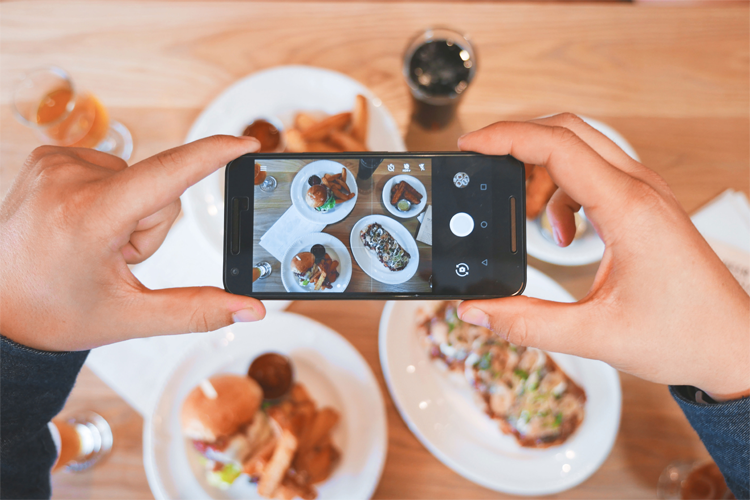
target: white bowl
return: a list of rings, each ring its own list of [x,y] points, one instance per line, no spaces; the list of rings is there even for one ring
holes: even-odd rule
[[[389,179],[383,187],[382,196],[383,202],[388,212],[397,217],[402,218],[410,218],[415,217],[421,213],[425,208],[427,204],[427,194],[426,189],[421,181],[414,177],[409,175],[398,175]],[[408,211],[403,212],[399,210],[390,202],[391,198],[391,192],[392,186],[403,181],[406,182],[423,196],[420,203],[415,205],[413,204]]]

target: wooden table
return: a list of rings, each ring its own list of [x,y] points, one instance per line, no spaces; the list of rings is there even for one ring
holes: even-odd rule
[[[370,87],[392,112],[412,149],[426,144],[435,149],[453,149],[457,135],[500,119],[522,119],[565,110],[602,120],[623,133],[646,163],[665,178],[689,213],[729,187],[748,193],[749,166],[748,69],[750,43],[747,5],[719,6],[461,3],[313,3],[129,2],[113,0],[105,3],[35,2],[2,4],[0,74],[1,192],[5,193],[28,153],[39,143],[32,132],[14,121],[9,103],[12,78],[26,68],[54,62],[68,69],[80,86],[94,90],[115,117],[131,127],[136,143],[134,161],[181,143],[201,109],[232,82],[248,73],[280,64],[308,64],[342,71]],[[613,451],[601,468],[581,486],[555,496],[562,498],[653,498],[659,472],[672,460],[705,458],[707,453],[665,388],[622,374],[623,408],[620,432]],[[322,304],[298,302],[289,308],[338,330],[360,350],[379,379],[388,409],[389,452],[376,498],[497,498],[503,495],[476,486],[445,467],[423,448],[398,416],[383,381],[377,353],[377,323],[383,304],[376,302]],[[459,123],[445,132],[431,136],[409,126],[409,96],[400,74],[400,57],[410,36],[430,25],[448,25],[470,33],[478,48],[479,72],[460,109]],[[116,442],[114,453],[100,466],[84,474],[59,474],[54,477],[54,496],[60,498],[150,498],[142,462],[142,418],[88,370],[84,369],[64,411],[86,408],[101,412],[113,426]],[[530,264],[553,277],[578,298],[584,295],[598,266],[560,268],[530,259]]]

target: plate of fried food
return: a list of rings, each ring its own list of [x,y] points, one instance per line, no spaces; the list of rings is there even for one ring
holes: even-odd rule
[[[383,202],[387,210],[393,215],[400,218],[408,218],[415,217],[421,213],[425,208],[427,204],[427,193],[423,183],[413,176],[401,174],[390,178],[384,186],[382,194]]]
[[[419,263],[419,251],[415,239],[401,223],[389,217],[381,215],[370,215],[362,218],[355,223],[350,234],[350,245],[352,254],[360,268],[373,279],[386,284],[401,284],[412,278],[418,269]]]
[[[293,205],[302,217],[312,222],[327,224],[331,224],[341,221],[352,211],[356,203],[358,190],[354,176],[343,164],[330,160],[316,160],[304,166],[295,176],[291,183],[290,194]]]
[[[294,65],[277,67],[254,73],[234,83],[205,108],[192,125],[185,142],[190,142],[216,134],[241,135],[245,133],[266,136],[273,151],[303,152],[374,151],[406,151],[405,145],[395,121],[380,99],[362,84],[343,74],[320,68]],[[201,233],[219,256],[223,253],[224,172],[223,168],[189,188],[181,197],[182,207],[187,217],[194,219]]]
[[[473,482],[494,490],[517,495],[548,495],[571,488],[587,479],[607,458],[615,441],[619,425],[621,402],[620,384],[616,370],[602,362],[513,345],[486,329],[465,323],[457,318],[457,301],[388,302],[381,319],[379,337],[381,366],[395,404],[407,425],[427,449],[447,466]],[[525,295],[561,302],[571,302],[573,298],[554,281],[530,267]]]
[[[546,214],[546,206],[557,188],[545,168],[526,164],[526,181],[527,251],[529,255],[546,262],[564,266],[576,266],[589,264],[600,261],[603,256],[605,246],[582,208],[575,216],[576,234],[571,244],[566,247],[559,247],[554,240],[551,224]],[[640,161],[634,149],[622,135],[608,125],[588,117],[580,117],[588,124],[606,136],[636,161]]]
[[[316,292],[340,293],[345,291],[351,279],[352,273],[352,266],[349,252],[343,243],[335,237],[327,233],[308,233],[290,245],[282,261],[281,275],[283,284],[287,292],[299,293]]]
[[[163,383],[153,413],[147,416],[144,427],[144,464],[151,489],[157,499],[209,499],[270,498],[283,499],[369,498],[378,484],[387,448],[387,436],[384,403],[372,371],[358,352],[337,333],[309,319],[288,312],[267,317],[263,322],[238,324],[210,333],[196,341]]]

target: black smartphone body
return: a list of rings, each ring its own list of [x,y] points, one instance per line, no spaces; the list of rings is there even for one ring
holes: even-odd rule
[[[225,171],[225,225],[223,277],[226,291],[262,299],[467,299],[503,297],[521,294],[526,284],[525,183],[524,164],[510,156],[491,156],[472,153],[419,153],[369,152],[365,153],[301,153],[247,154],[229,163]],[[253,268],[260,269],[262,277],[253,282]]]

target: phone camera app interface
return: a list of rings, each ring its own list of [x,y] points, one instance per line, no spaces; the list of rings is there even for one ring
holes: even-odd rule
[[[253,261],[266,263],[272,269],[251,285],[255,293],[432,293],[432,162],[430,158],[413,158],[409,159],[364,157],[357,159],[291,159],[255,160],[256,188],[254,194]]]

